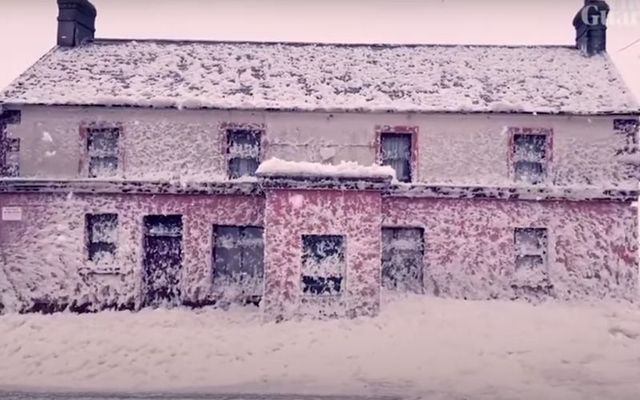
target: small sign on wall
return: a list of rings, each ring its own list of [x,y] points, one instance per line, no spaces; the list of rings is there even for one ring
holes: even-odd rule
[[[6,207],[2,207],[2,221],[21,221],[22,219],[22,208],[17,206],[8,206]]]

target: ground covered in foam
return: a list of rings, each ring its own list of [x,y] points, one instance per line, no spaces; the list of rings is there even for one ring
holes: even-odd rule
[[[136,313],[112,312],[84,315],[65,313],[50,315],[0,315],[0,390],[38,390],[194,392],[366,395],[395,395],[415,399],[637,399],[640,393],[640,310],[637,305],[611,303],[586,305],[549,303],[536,306],[517,302],[465,302],[416,296],[404,298],[385,298],[380,317],[349,320],[300,320],[277,323],[267,322],[256,308],[221,310],[146,310]]]

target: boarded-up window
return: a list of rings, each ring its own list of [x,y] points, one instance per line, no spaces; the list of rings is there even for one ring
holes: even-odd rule
[[[345,257],[345,237],[338,235],[302,235],[303,252],[302,259],[302,290],[305,295],[316,296],[331,296],[340,295],[344,289]]]
[[[411,134],[382,133],[380,137],[381,143],[381,159],[382,165],[389,165],[395,170],[397,179],[402,182],[411,182],[412,177],[411,164]]]
[[[88,161],[89,165],[88,172],[89,177],[93,178],[100,177],[112,177],[117,175],[119,159],[119,148],[120,128],[92,128],[87,128],[87,143]]]
[[[424,233],[422,229],[418,228],[382,228],[382,284],[386,289],[418,293],[423,293],[423,277],[424,269],[423,265],[424,247]]]
[[[513,172],[516,181],[534,184],[542,183],[546,179],[548,158],[547,149],[547,135],[539,134],[515,134],[513,137]]]
[[[548,244],[547,228],[516,228],[514,236],[516,260],[516,270],[541,270],[546,269],[547,263],[547,248]]]
[[[88,259],[95,262],[108,262],[113,260],[116,254],[117,242],[117,235],[118,219],[117,214],[87,214],[85,219],[86,223],[86,232],[87,241]]]
[[[261,296],[263,291],[264,257],[263,229],[259,227],[239,226],[215,226],[213,242],[213,261],[214,269],[213,280],[215,291],[237,294],[243,296]]]
[[[231,179],[239,178],[243,176],[254,176],[260,162],[260,156],[261,150],[260,139],[261,133],[259,130],[239,129],[229,129],[227,133],[228,174]]]

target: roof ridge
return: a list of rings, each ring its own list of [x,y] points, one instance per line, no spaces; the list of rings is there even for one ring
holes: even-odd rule
[[[381,43],[375,42],[369,43],[359,42],[347,43],[343,42],[289,41],[281,41],[275,40],[271,41],[249,40],[219,40],[197,39],[168,39],[146,38],[97,38],[92,42],[95,44],[120,43],[130,43],[135,42],[150,43],[173,44],[240,44],[267,45],[308,46],[358,47],[423,47],[467,47],[490,48],[575,48],[574,44],[498,44],[448,43]]]

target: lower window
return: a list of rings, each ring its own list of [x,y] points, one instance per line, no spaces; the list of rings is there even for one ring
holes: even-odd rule
[[[382,228],[382,286],[387,289],[418,293],[422,293],[423,289],[423,283],[424,231],[420,228]]]
[[[542,269],[546,268],[547,262],[547,228],[515,228],[514,240],[516,257],[516,270],[528,269]]]
[[[118,221],[117,214],[87,214],[85,218],[86,220],[86,227],[88,258],[90,261],[99,262],[108,262],[113,261],[116,253],[117,235],[117,227]]]
[[[337,235],[302,235],[303,250],[302,261],[302,288],[303,294],[310,296],[334,296],[339,295],[344,291],[345,257],[345,236]]]
[[[242,296],[262,296],[263,288],[264,255],[263,228],[250,226],[214,226],[213,251],[213,261],[214,269],[213,280],[214,288],[220,292],[232,292]]]

